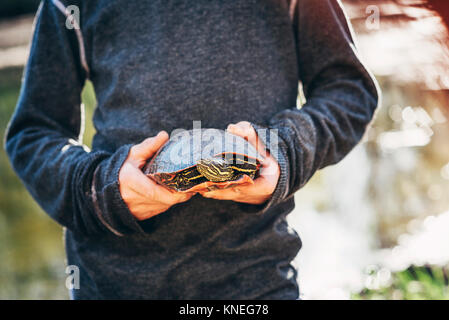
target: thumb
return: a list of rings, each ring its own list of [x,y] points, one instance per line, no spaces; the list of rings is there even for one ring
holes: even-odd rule
[[[140,143],[135,145],[130,149],[129,158],[131,160],[135,160],[140,162],[145,161],[150,158],[168,141],[169,137],[167,132],[161,131],[154,137],[148,138]]]
[[[227,128],[228,132],[241,137],[248,141],[252,146],[254,146],[259,153],[263,158],[267,157],[266,147],[263,143],[259,138],[253,126],[249,122],[245,121],[242,121],[236,124],[229,124]]]

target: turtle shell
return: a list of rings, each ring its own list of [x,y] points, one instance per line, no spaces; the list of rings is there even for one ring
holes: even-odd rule
[[[231,134],[223,130],[215,129],[196,129],[192,130],[183,130],[171,136],[170,139],[144,167],[143,172],[158,183],[176,191],[187,192],[197,192],[205,189],[209,190],[225,188],[238,184],[249,183],[253,183],[253,179],[244,173],[236,180],[220,182],[211,182],[199,173],[196,167],[197,162],[202,159],[210,159],[218,157],[222,157],[228,159],[232,158],[236,161],[243,159],[245,161],[254,163],[259,167],[262,157],[250,143],[241,137]],[[181,172],[186,177],[194,178],[193,181],[182,183],[177,178]]]

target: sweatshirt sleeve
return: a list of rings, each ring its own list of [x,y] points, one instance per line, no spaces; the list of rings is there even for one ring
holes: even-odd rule
[[[288,197],[305,185],[317,170],[336,163],[346,156],[361,139],[378,105],[379,92],[377,83],[361,62],[357,54],[349,24],[338,0],[298,0],[293,22],[296,39],[299,77],[303,85],[306,103],[300,110],[295,105],[277,114],[266,124],[253,124],[257,132],[270,128],[270,133],[258,134],[270,150],[276,150],[272,155],[278,160],[281,170],[279,182],[271,199],[265,206],[264,211]]]
[[[102,151],[89,151],[81,142],[80,131],[82,120],[80,95],[86,78],[80,62],[78,44],[74,30],[65,27],[65,17],[54,5],[51,1],[44,0],[41,4],[35,22],[30,54],[24,75],[21,91],[15,112],[9,124],[6,135],[6,149],[13,167],[33,197],[52,218],[75,233],[86,235],[108,232],[120,235],[137,231],[142,231],[120,196],[118,181],[118,172],[129,151],[130,145],[122,146],[113,154]],[[95,171],[95,184],[91,183]]]

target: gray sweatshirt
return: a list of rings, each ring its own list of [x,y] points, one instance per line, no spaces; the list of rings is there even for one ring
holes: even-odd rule
[[[80,288],[71,292],[76,299],[114,299],[118,298],[157,299],[294,299],[298,298],[297,273],[290,263],[302,246],[298,235],[286,224],[285,216],[294,209],[293,194],[304,185],[318,169],[339,162],[360,140],[378,104],[377,85],[358,58],[348,23],[339,3],[334,0],[298,0],[289,18],[290,1],[284,0],[138,0],[70,0],[61,3],[80,7],[80,38],[74,30],[66,27],[66,18],[56,5],[57,1],[44,0],[37,16],[30,54],[17,107],[7,131],[6,148],[14,168],[34,198],[51,217],[66,228],[66,248],[68,263],[80,268]],[[132,145],[162,130],[169,132],[177,128],[191,129],[194,120],[201,120],[202,127],[224,129],[230,123],[248,120],[259,130],[266,128],[276,129],[276,156],[282,174],[272,198],[263,205],[251,205],[203,198],[199,195],[141,223],[130,213],[119,192],[118,173]],[[94,84],[98,102],[94,117],[96,132],[91,152],[80,143],[79,134],[83,119],[80,107],[80,92],[88,75]],[[302,82],[307,102],[300,110],[296,106],[299,80]]]

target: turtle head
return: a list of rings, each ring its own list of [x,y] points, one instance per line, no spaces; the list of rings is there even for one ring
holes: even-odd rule
[[[221,158],[213,158],[211,159],[202,159],[197,162],[197,170],[205,177],[210,181],[215,182],[221,182],[231,180],[234,176],[234,170],[226,160]]]

